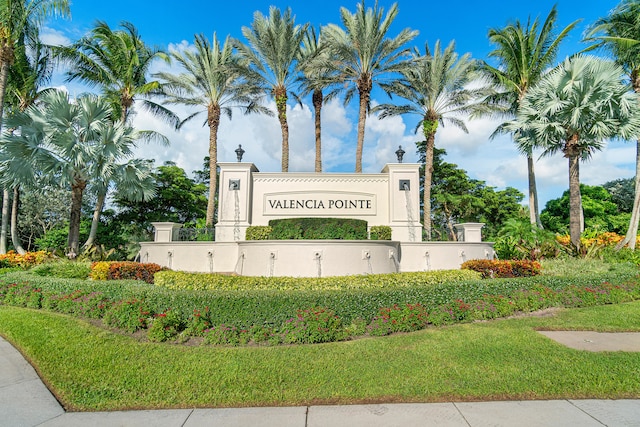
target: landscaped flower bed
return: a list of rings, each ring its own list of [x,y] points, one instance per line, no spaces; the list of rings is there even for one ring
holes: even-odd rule
[[[84,317],[101,318],[105,325],[129,332],[146,329],[149,339],[155,341],[177,340],[184,341],[197,336],[204,337],[204,343],[231,345],[247,344],[314,343],[349,339],[363,335],[380,336],[396,332],[409,332],[427,327],[497,318],[554,306],[575,307],[624,302],[640,299],[640,283],[632,270],[609,274],[609,277],[581,275],[579,282],[574,278],[538,277],[515,279],[477,280],[418,285],[395,286],[390,288],[323,290],[270,290],[174,291],[145,284],[122,281],[105,282],[48,280],[34,276],[28,281],[8,280],[11,274],[0,279],[0,302],[4,304],[47,309]]]

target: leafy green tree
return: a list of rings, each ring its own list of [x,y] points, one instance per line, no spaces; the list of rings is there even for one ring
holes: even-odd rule
[[[499,191],[482,181],[469,178],[466,172],[456,165],[442,160],[447,151],[435,147],[434,152],[434,167],[432,193],[432,200],[434,224],[434,232],[440,240],[456,240],[457,236],[454,224],[464,222],[485,222],[484,234],[487,239],[495,237],[504,224],[511,218],[519,217],[521,209],[520,203],[523,197],[522,193],[511,187]]]
[[[163,92],[169,104],[180,104],[202,108],[182,121],[181,125],[203,113],[206,113],[206,123],[209,128],[209,192],[206,219],[206,227],[212,227],[215,213],[214,208],[217,185],[216,173],[217,169],[218,130],[222,112],[231,118],[233,108],[239,108],[246,113],[267,111],[255,101],[261,93],[261,88],[240,82],[239,65],[240,59],[233,51],[229,36],[221,44],[214,33],[212,43],[203,35],[195,35],[194,50],[171,51],[171,58],[180,64],[186,71],[180,74],[160,73],[155,75],[163,80]]]
[[[615,137],[628,138],[637,136],[640,131],[640,114],[637,94],[628,91],[628,87],[621,81],[623,69],[610,61],[588,56],[576,56],[566,60],[560,65],[543,77],[537,85],[528,91],[520,106],[516,120],[507,124],[506,129],[515,133],[517,142],[523,151],[527,152],[540,147],[545,155],[550,155],[560,152],[569,160],[570,230],[571,241],[575,248],[580,249],[581,220],[581,211],[579,179],[579,161],[586,159],[595,151],[603,148],[605,139]]]
[[[577,25],[578,21],[574,21],[568,25],[556,36],[557,8],[554,6],[541,26],[537,18],[532,22],[528,20],[525,27],[518,19],[502,28],[493,28],[489,30],[488,35],[489,41],[496,47],[489,53],[489,57],[499,61],[495,67],[485,62],[483,68],[486,74],[498,91],[496,95],[487,99],[496,106],[492,114],[501,117],[513,118],[517,113],[522,101],[529,89],[535,85],[549,68],[553,66],[560,44],[567,36],[570,31]],[[527,158],[529,189],[529,206],[531,223],[541,226],[539,215],[538,200],[532,151],[523,151]],[[505,130],[504,123],[494,132],[494,136]]]
[[[289,131],[286,113],[288,94],[292,89],[296,81],[297,75],[296,65],[301,55],[301,47],[307,28],[307,24],[301,26],[295,24],[295,18],[289,7],[282,13],[277,7],[271,6],[269,10],[269,16],[265,16],[257,10],[254,14],[254,20],[251,27],[243,27],[242,32],[249,45],[245,44],[239,41],[234,41],[240,55],[247,61],[247,65],[241,69],[247,85],[261,87],[266,94],[274,98],[282,134],[282,171],[287,173],[289,166]]]
[[[427,240],[431,240],[431,185],[433,170],[433,156],[436,132],[439,124],[449,124],[468,132],[463,116],[481,108],[481,102],[489,93],[486,88],[470,89],[469,85],[476,76],[475,70],[476,64],[469,53],[459,57],[455,50],[455,44],[453,40],[442,52],[439,39],[435,44],[433,53],[426,43],[424,57],[417,48],[413,52],[412,57],[414,65],[402,71],[403,79],[382,85],[386,91],[400,96],[410,103],[402,105],[382,104],[372,110],[381,112],[379,119],[404,114],[417,114],[420,118],[415,130],[421,129],[426,142],[425,155],[423,202],[423,229]]]
[[[603,47],[612,53],[617,63],[622,66],[629,77],[634,91],[640,94],[640,2],[636,0],[624,0],[606,17],[600,19],[596,22],[587,36],[587,40],[597,41],[595,47]],[[638,225],[640,221],[640,138],[636,142],[636,158],[635,191],[634,203],[631,217],[625,237],[617,246],[618,250],[627,245],[631,250],[635,249],[636,239],[638,232]]]
[[[140,228],[134,234],[150,234],[152,230],[151,222],[173,222],[194,226],[199,218],[205,218],[207,206],[207,185],[200,183],[196,183],[193,179],[189,178],[183,169],[177,166],[172,162],[166,162],[163,166],[157,167],[153,175],[155,186],[155,197],[141,202],[133,202],[125,197],[121,197],[116,190],[114,201],[119,210],[115,218],[118,223],[124,226],[136,226]]]
[[[378,7],[377,0],[373,8],[365,8],[364,1],[357,4],[355,14],[343,7],[340,11],[343,28],[335,24],[330,24],[322,28],[321,32],[323,41],[327,44],[329,59],[326,64],[331,73],[335,73],[336,77],[347,85],[345,91],[345,104],[349,103],[357,91],[359,99],[358,129],[355,168],[356,173],[362,173],[362,157],[366,119],[370,109],[371,92],[374,84],[379,84],[399,78],[399,73],[412,66],[412,62],[405,60],[409,55],[409,49],[404,46],[416,37],[419,32],[404,28],[394,39],[387,36],[398,11],[397,4],[393,4],[385,16],[383,8]]]
[[[26,37],[32,37],[44,23],[45,19],[51,16],[61,16],[65,17],[69,15],[69,0],[0,0],[0,128],[1,130],[9,72],[15,61],[16,50],[24,49]],[[0,253],[6,253],[7,247],[7,232],[9,216],[9,191],[5,188],[3,192],[2,221],[0,227]]]
[[[602,186],[591,186],[580,184],[580,189],[585,227],[589,229],[600,231],[609,231],[619,233],[624,230],[625,224],[629,217],[629,213],[624,213],[613,201],[612,195]],[[569,218],[570,195],[567,189],[560,198],[549,200],[541,214],[541,219],[545,228],[556,233],[565,234],[568,232]]]
[[[23,194],[20,199],[21,204],[19,214],[19,233],[28,250],[33,250],[36,240],[42,237],[48,232],[54,229],[62,227],[69,220],[70,193],[68,189],[63,189],[56,185],[50,185],[44,184],[24,188]],[[64,250],[66,243],[66,239],[60,249]],[[68,230],[64,236],[68,239]]]
[[[72,196],[71,200],[68,242],[68,254],[72,259],[79,254],[79,231],[82,201],[85,189],[92,180],[104,175],[104,169],[96,159],[100,159],[105,151],[131,147],[138,135],[134,129],[120,122],[113,123],[111,115],[113,111],[107,100],[91,95],[85,95],[71,102],[67,93],[60,91],[52,91],[42,96],[41,101],[14,115],[7,120],[8,128],[20,128],[20,133],[6,132],[1,136],[4,147],[0,160],[0,170],[4,182],[34,182],[38,176],[46,177],[52,182],[58,182],[62,186],[70,187]],[[126,183],[131,191],[135,185],[141,198],[147,195],[143,183],[134,179]],[[113,163],[105,167],[117,167]]]
[[[629,213],[633,211],[635,197],[634,184],[635,179],[629,178],[624,179],[619,179],[607,182],[602,186],[607,190],[611,196],[611,201],[616,204],[620,212]]]

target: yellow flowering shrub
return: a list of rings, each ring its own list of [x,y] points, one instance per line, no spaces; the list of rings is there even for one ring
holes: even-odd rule
[[[51,253],[46,251],[27,252],[25,255],[21,255],[12,250],[4,254],[0,254],[0,267],[17,267],[28,268],[42,263],[51,258]]]

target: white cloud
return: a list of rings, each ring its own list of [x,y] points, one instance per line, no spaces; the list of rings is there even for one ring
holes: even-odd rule
[[[71,39],[63,32],[46,26],[41,28],[40,33],[40,38],[43,43],[48,45],[57,46],[67,46],[71,44]]]

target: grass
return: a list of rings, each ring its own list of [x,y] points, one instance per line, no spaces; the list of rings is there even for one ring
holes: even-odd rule
[[[594,353],[569,349],[537,333],[535,329],[576,329],[606,331],[640,331],[640,302],[631,303],[559,311],[552,317],[532,317],[432,328],[414,333],[318,345],[230,348],[160,344],[140,342],[129,336],[113,333],[68,316],[30,309],[0,306],[0,334],[22,351],[66,408],[72,410],[111,410],[153,408],[255,406],[372,402],[419,402],[465,400],[586,398],[640,398],[640,353]]]

